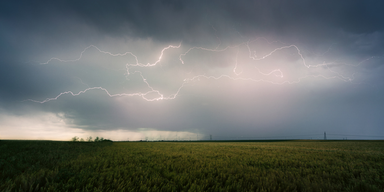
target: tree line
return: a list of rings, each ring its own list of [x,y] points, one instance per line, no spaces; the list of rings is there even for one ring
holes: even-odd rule
[[[82,139],[84,138],[80,138],[76,136],[72,138],[71,141],[74,142],[111,142],[113,141],[109,139],[105,139],[102,137],[96,137],[93,141],[93,138],[91,136],[86,138],[86,140]]]

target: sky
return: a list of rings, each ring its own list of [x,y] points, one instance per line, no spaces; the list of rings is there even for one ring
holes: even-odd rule
[[[290,0],[240,0],[184,1],[180,0],[138,1],[24,1],[2,1],[0,11],[0,139],[55,140],[69,140],[75,136],[82,138],[99,136],[116,141],[137,140],[184,140],[221,139],[323,139],[325,131],[328,139],[384,139],[384,19],[384,2],[375,0],[342,0],[338,1]]]

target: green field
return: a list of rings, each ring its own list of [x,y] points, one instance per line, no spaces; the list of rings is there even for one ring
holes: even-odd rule
[[[75,142],[30,141],[0,141],[0,191],[384,191],[384,141],[292,141],[270,142],[114,142],[101,142],[97,143]]]

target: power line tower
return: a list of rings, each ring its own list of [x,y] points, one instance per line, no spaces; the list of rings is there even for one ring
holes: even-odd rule
[[[324,132],[324,140],[327,140],[326,136],[326,132]]]
[[[212,135],[210,135],[210,140],[212,140]]]

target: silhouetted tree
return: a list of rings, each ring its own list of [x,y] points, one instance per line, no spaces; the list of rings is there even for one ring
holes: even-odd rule
[[[79,141],[79,137],[76,136],[72,138],[71,141],[75,142]]]

